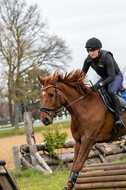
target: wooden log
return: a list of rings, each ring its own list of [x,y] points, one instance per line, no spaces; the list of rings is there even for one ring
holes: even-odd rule
[[[101,161],[101,162],[105,163],[106,161],[104,157],[100,154],[99,153],[99,157]]]
[[[114,144],[109,144],[101,145],[97,144],[91,151],[85,163],[85,165],[89,165],[93,163],[108,162],[110,162],[115,159],[119,159],[125,157],[126,157],[126,153],[125,153],[123,148],[121,146],[121,142]],[[73,162],[74,154],[74,153],[72,150],[71,152],[61,153],[63,154],[58,154],[58,159],[64,163],[67,162]],[[41,156],[49,166],[52,165],[58,164],[57,160],[53,158],[52,158],[47,154],[41,154]],[[68,139],[70,140],[67,140],[64,146],[64,148],[69,148],[74,147],[75,141],[72,139]],[[21,145],[20,150],[21,148],[21,153],[25,155],[25,153],[29,153],[29,146],[27,145]],[[45,148],[45,141],[44,143],[40,143],[36,144],[36,147],[38,151],[41,150],[48,151]]]
[[[43,169],[40,165],[37,164],[34,168],[35,169],[41,173],[45,174],[49,173],[47,171]]]
[[[119,170],[113,170],[105,171],[91,172],[79,173],[78,177],[80,178],[81,176],[81,178],[88,177],[95,177],[98,176],[96,177],[101,176],[105,176],[120,175],[125,175],[126,173],[126,169],[121,170],[123,169]]]
[[[106,166],[119,165],[126,165],[126,161],[117,161],[119,162],[114,162],[106,163],[102,163],[89,165],[88,167],[95,167]]]
[[[32,162],[33,167],[37,164],[37,160],[35,158],[34,153],[38,150],[36,149],[35,140],[33,126],[33,119],[31,113],[32,112],[25,112],[24,115],[24,124],[26,136],[27,143],[29,147],[30,154],[31,160],[31,164]]]
[[[98,188],[103,188],[101,189],[108,188],[113,188],[120,187],[118,188],[125,187],[126,187],[126,181],[120,181],[118,182],[110,182],[104,183],[106,182],[102,183],[95,183],[87,184],[89,183],[85,184],[76,184],[75,187],[76,190],[93,189]]]
[[[74,152],[70,151],[72,152],[63,152],[63,153],[58,155],[58,160],[64,162],[62,163],[69,162],[73,162],[74,156]],[[41,154],[41,156],[45,161],[48,165],[57,164],[57,160],[53,158],[52,158],[47,154]],[[95,163],[101,163],[101,159],[100,161],[99,157],[94,157],[96,158],[92,157],[94,158],[88,158],[85,163],[85,166]],[[119,158],[126,157],[126,153],[121,153],[123,154],[119,154],[118,157]],[[106,155],[106,160],[112,161],[113,160],[113,156],[110,160],[111,155],[107,156]]]
[[[52,173],[52,171],[49,167],[44,160],[39,154],[38,152],[35,152],[35,156],[41,165],[50,173]]]
[[[97,149],[93,148],[90,153],[88,157],[90,158],[94,157],[99,156],[99,150],[101,154],[102,152],[104,156],[105,155],[109,155],[113,154],[122,153],[122,151],[124,151],[122,147],[121,146],[121,142],[116,144],[111,144],[107,145],[109,144],[101,145],[96,145],[94,146],[98,148]],[[73,148],[75,144],[75,143],[74,139],[68,139],[63,146],[63,148]],[[47,149],[45,147],[45,142],[41,143],[37,143],[36,146],[37,150],[39,151],[41,150],[46,151]],[[20,149],[23,151],[27,153],[29,153],[29,146],[27,145],[22,145],[21,144]]]
[[[21,169],[21,163],[19,155],[18,146],[13,146],[12,149],[14,162],[15,169]]]
[[[21,164],[27,168],[31,168],[34,169],[34,167],[24,158],[26,157],[21,157],[20,160],[21,160]]]
[[[104,182],[110,182],[114,181],[112,182],[117,181],[126,181],[126,175],[117,175],[113,176],[106,176],[92,177],[78,178],[76,183],[78,184],[89,183]]]
[[[24,115],[24,123],[26,135],[27,145],[28,143],[30,153],[31,161],[31,163],[35,169],[36,164],[37,166],[41,160],[41,163],[39,164],[43,163],[44,167],[45,168],[41,168],[41,172],[42,170],[44,174],[48,172],[48,173],[52,173],[52,171],[46,163],[42,158],[36,159],[36,157],[39,157],[37,153],[36,143],[34,135],[33,124],[33,119],[31,113],[32,112],[25,112]],[[46,168],[47,172],[43,169]]]
[[[58,161],[61,161],[63,163],[72,163],[73,161],[74,156],[74,152],[70,151],[72,152],[63,152],[63,153],[58,155],[58,160],[48,155],[50,154],[40,154],[40,155],[46,163],[50,166],[54,165],[58,165]],[[94,157],[96,158],[92,157],[94,158],[88,158],[85,163],[84,165],[87,166],[89,166],[93,164],[94,163],[102,164],[101,163],[101,159],[100,161],[99,157]],[[118,159],[121,158],[126,157],[126,153],[122,153],[122,154],[113,155],[109,155],[105,157],[106,161],[107,161],[111,162],[115,157],[115,155]],[[30,163],[30,159],[27,158],[29,158],[28,155],[24,156],[28,159],[26,160],[29,160]],[[22,162],[21,164],[23,164]]]
[[[106,157],[105,158],[100,154],[98,150],[91,150],[91,151],[86,162],[87,163],[91,161],[91,162],[95,162],[95,163],[99,162],[99,157],[100,159],[100,161],[104,162],[109,161],[110,161],[115,158],[115,160],[117,156],[117,159],[124,156],[124,158],[126,154],[124,152],[122,155],[118,155],[121,154],[123,150],[121,149],[119,144],[113,144],[108,150],[108,145],[106,145],[105,150],[107,149],[106,153]],[[60,155],[59,156],[59,160],[62,160],[63,162],[67,161],[69,162],[73,161],[74,156],[74,152],[73,154],[72,151],[70,153],[68,152],[64,154],[64,153]],[[22,153],[29,152],[29,149],[27,145],[21,145],[21,147],[20,148]],[[41,143],[36,145],[38,151],[39,150],[43,150],[41,149],[45,150],[45,143]],[[69,142],[68,140],[64,146],[65,147],[72,147],[73,141],[72,142],[70,138]],[[89,159],[93,159],[91,158],[96,158],[96,162],[95,159],[94,160],[94,161],[89,160]],[[110,154],[110,158],[109,156]],[[103,147],[102,148],[103,150]],[[111,156],[112,155],[114,156]]]
[[[73,139],[68,139],[67,141],[66,139],[65,145],[64,143],[63,148],[67,148],[65,149],[69,148],[73,148],[75,144],[75,140]],[[45,144],[47,143],[44,142],[42,143],[37,143],[36,145],[37,151],[43,150],[44,151],[49,151],[45,148]],[[21,145],[20,148],[21,153],[29,153],[29,147],[26,143],[25,145]],[[59,149],[61,148],[60,146]]]
[[[114,160],[118,160],[126,157],[126,153],[117,153],[112,155],[108,155],[104,158],[106,158],[106,162],[110,162]]]
[[[96,144],[95,146],[96,150],[97,148],[104,156],[106,153],[105,147],[98,144]]]
[[[115,170],[122,169],[126,169],[126,165],[115,165],[107,166],[107,167],[103,165],[103,166],[96,167],[98,166],[91,167],[87,167],[83,168],[81,172],[84,172],[98,170],[106,170],[104,171],[111,170]]]
[[[101,151],[105,153],[102,155],[106,154],[104,155],[113,155],[118,154],[123,152],[123,150],[120,146],[120,143],[116,143],[118,144],[106,144],[103,146],[102,144],[101,147],[102,147],[100,153]],[[92,158],[98,156],[99,156],[99,151],[98,150],[93,148],[90,152],[88,158]],[[100,150],[100,146],[97,145],[97,148],[98,146]],[[104,151],[103,150],[104,147]]]

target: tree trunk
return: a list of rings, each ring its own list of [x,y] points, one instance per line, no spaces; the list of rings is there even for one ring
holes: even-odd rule
[[[14,119],[13,110],[12,106],[12,102],[11,93],[12,95],[10,88],[8,91],[9,97],[8,95],[9,105],[9,111],[10,121],[11,125],[14,125],[15,124]]]
[[[15,110],[14,109],[15,117],[15,127],[17,130],[19,126],[18,125],[18,115],[17,104],[14,106]]]

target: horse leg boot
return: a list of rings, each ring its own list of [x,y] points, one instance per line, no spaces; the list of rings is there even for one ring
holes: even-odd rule
[[[113,135],[115,139],[118,138],[119,130],[119,129],[124,127],[124,123],[122,117],[122,110],[121,106],[117,93],[114,93],[113,97],[112,95],[111,98],[114,105],[115,113],[115,130],[114,135]]]

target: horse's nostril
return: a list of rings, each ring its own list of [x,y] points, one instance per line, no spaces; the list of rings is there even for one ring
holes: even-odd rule
[[[45,125],[49,125],[50,123],[49,119],[46,117],[45,117],[43,121],[43,122]]]

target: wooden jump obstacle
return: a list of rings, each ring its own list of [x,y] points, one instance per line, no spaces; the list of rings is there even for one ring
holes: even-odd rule
[[[4,160],[0,160],[0,190],[19,190],[19,189],[16,184],[14,180],[8,171],[5,166],[6,162]]]
[[[83,168],[78,176],[75,186],[75,190],[84,190],[88,189],[93,190],[112,189],[126,189],[126,161],[121,161],[121,162],[103,163],[98,164],[94,164],[87,166]]]

